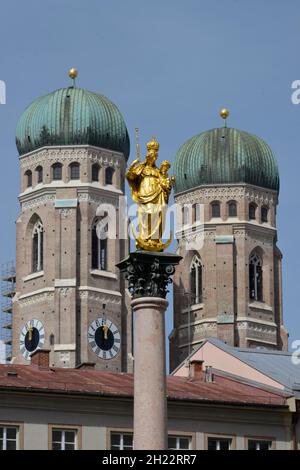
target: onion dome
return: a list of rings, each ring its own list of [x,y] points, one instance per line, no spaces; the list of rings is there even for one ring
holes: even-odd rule
[[[60,89],[39,98],[29,105],[18,121],[16,133],[16,144],[20,155],[45,146],[82,145],[90,145],[115,151],[122,152],[128,159],[130,148],[129,138],[125,122],[122,115],[114,103],[104,96],[87,90],[72,86]],[[75,80],[75,76],[69,76]]]
[[[260,138],[244,131],[232,128],[223,127],[210,130],[193,137],[181,146],[177,153],[174,166],[175,186],[175,192],[177,193],[204,185],[216,184],[220,185],[225,184],[246,183],[273,190],[279,191],[279,174],[276,159],[270,147]]]

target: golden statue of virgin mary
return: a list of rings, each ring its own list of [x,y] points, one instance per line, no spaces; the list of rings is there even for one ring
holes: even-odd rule
[[[172,236],[166,243],[162,243],[162,237],[164,230],[165,220],[170,192],[174,183],[174,177],[169,178],[168,171],[171,165],[167,160],[163,161],[159,169],[157,168],[156,161],[158,156],[159,144],[154,137],[147,145],[147,154],[144,162],[140,163],[139,156],[129,167],[126,174],[127,180],[131,188],[132,196],[133,201],[138,204],[138,235],[135,234],[137,248],[149,251],[162,251],[170,245]]]

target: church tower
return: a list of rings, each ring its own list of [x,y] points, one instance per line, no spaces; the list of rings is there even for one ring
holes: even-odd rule
[[[175,200],[182,214],[182,225],[177,233],[178,252],[183,258],[176,271],[174,282],[174,328],[170,336],[170,351],[171,371],[180,363],[207,337],[217,337],[231,346],[248,347],[263,347],[273,349],[287,349],[288,335],[283,325],[282,304],[282,285],[281,270],[282,256],[277,244],[276,214],[279,189],[279,175],[276,160],[270,148],[262,139],[243,131],[225,126],[202,133],[188,140],[179,150],[176,156],[174,171],[176,181]],[[225,109],[223,117],[229,116]]]
[[[76,70],[72,69],[70,74],[74,85],[57,90],[36,100],[25,110],[18,123],[16,140],[20,158],[21,183],[20,210],[16,225],[17,229],[16,290],[13,311],[13,356],[16,363],[29,364],[30,354],[38,348],[50,349],[50,363],[56,367],[75,367],[85,363],[95,363],[98,369],[121,371],[131,370],[130,356],[131,324],[126,305],[127,294],[124,283],[119,277],[115,265],[128,254],[127,240],[118,238],[119,211],[124,191],[124,177],[127,159],[129,155],[129,137],[123,117],[116,106],[105,96],[75,87]],[[116,237],[110,236],[109,224],[116,221]]]

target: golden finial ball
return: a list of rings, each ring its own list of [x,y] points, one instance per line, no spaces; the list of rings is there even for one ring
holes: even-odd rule
[[[75,79],[78,75],[78,70],[75,68],[71,68],[68,73],[70,78],[73,79]]]
[[[227,119],[229,115],[230,114],[228,109],[224,108],[222,109],[221,109],[220,113],[219,113],[222,119]]]

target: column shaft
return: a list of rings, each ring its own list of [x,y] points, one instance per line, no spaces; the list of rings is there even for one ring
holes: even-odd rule
[[[165,313],[168,303],[165,299],[154,297],[143,297],[132,300],[132,304],[134,315],[134,355],[135,359],[134,366],[134,450],[152,450],[167,449],[167,410],[166,387],[166,368],[165,345]]]

